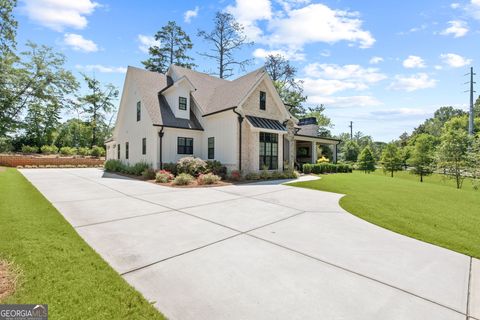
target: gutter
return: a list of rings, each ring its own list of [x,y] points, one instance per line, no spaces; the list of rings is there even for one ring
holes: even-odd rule
[[[233,107],[232,110],[234,113],[238,115],[239,131],[239,171],[241,171],[242,157],[242,123],[244,119],[244,118],[240,113],[236,111],[237,107]]]
[[[163,144],[164,128],[165,127],[161,126],[161,129],[158,133],[160,142],[159,149],[159,160],[160,168],[158,169],[162,170],[163,168],[163,158],[162,160],[163,150],[162,151]]]
[[[235,106],[233,107],[229,107],[231,108],[224,109],[209,113],[202,115],[202,117],[205,117],[216,114],[227,111],[232,110],[234,110],[238,107]],[[235,111],[233,112],[237,113]]]

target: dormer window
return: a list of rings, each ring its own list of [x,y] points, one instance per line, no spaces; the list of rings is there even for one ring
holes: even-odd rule
[[[139,101],[137,102],[136,111],[136,118],[137,122],[141,120],[141,102]]]
[[[260,110],[266,110],[266,92],[262,91],[260,91],[260,95],[259,100]]]
[[[185,97],[179,97],[179,109],[182,110],[187,110],[187,98]]]

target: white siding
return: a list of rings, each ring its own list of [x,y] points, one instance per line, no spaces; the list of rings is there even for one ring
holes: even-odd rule
[[[203,150],[203,132],[198,130],[179,129],[173,128],[165,128],[164,132],[162,150],[162,159],[163,163],[171,163],[175,162],[179,159],[188,156],[193,156],[205,159],[202,152]],[[193,138],[193,155],[183,154],[177,154],[177,137]]]
[[[182,83],[177,86],[173,85],[168,91],[164,93],[166,99],[176,118],[189,119],[190,115],[190,91],[187,87],[187,81],[183,81]],[[179,97],[185,97],[187,100],[187,106],[186,110],[179,110]]]
[[[129,164],[134,164],[140,162],[145,162],[157,167],[158,151],[158,141],[157,128],[153,126],[150,118],[144,104],[141,100],[134,83],[127,81],[124,88],[124,94],[120,105],[115,139],[115,143],[120,145],[121,155],[120,160]],[[136,110],[138,101],[141,101],[141,119],[137,122]],[[146,137],[147,146],[145,155],[142,154],[142,139]],[[129,142],[129,159],[126,159],[125,154],[126,149],[124,143]],[[114,158],[117,159],[117,151],[116,148]]]
[[[215,160],[217,160],[231,169],[237,166],[238,160],[238,124],[237,115],[230,110],[202,118],[204,121],[203,147],[202,158],[207,160],[208,156],[208,137],[215,137]]]

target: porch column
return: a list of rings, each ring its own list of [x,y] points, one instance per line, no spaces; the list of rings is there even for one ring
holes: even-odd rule
[[[333,163],[337,164],[335,163],[337,163],[338,149],[338,144],[334,144],[336,145],[333,145]]]
[[[290,169],[294,169],[295,165],[295,161],[296,149],[294,137],[295,135],[295,129],[293,121],[291,119],[287,121],[287,133],[286,137],[288,141],[288,146],[289,144],[288,150],[289,154],[288,155],[288,168]]]
[[[318,159],[317,154],[316,142],[314,141],[312,141],[311,144],[311,154],[312,160],[311,158],[311,163],[316,163],[317,159]]]

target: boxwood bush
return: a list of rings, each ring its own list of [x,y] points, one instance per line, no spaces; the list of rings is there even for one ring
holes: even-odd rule
[[[34,146],[22,145],[22,148],[21,149],[22,153],[38,153],[38,147]]]
[[[58,147],[57,147],[54,145],[43,145],[40,149],[42,154],[54,154],[58,153]]]
[[[302,168],[303,173],[308,174],[312,173],[316,174],[333,173],[347,173],[352,172],[352,169],[350,165],[344,164],[321,163],[320,163],[318,164],[304,164]]]
[[[60,154],[65,155],[75,155],[77,153],[77,149],[72,147],[68,147],[66,146],[61,148],[60,149]]]

